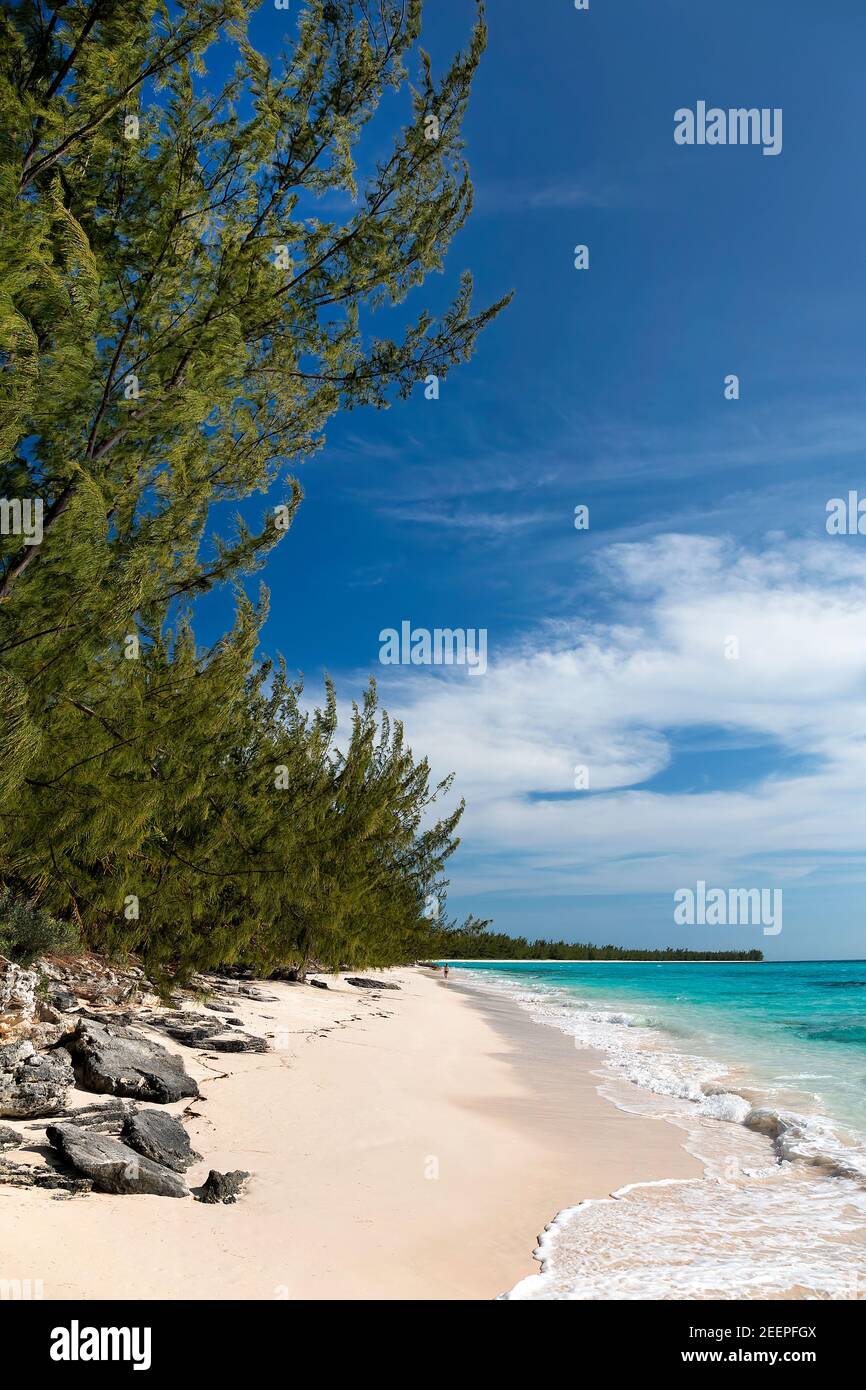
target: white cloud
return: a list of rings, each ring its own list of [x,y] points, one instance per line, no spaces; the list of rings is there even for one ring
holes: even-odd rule
[[[866,542],[841,538],[812,543],[774,542],[760,555],[718,538],[667,535],[645,543],[612,546],[597,562],[604,588],[619,595],[615,621],[549,624],[506,651],[490,646],[486,675],[470,679],[465,671],[383,670],[380,682],[384,705],[404,720],[410,743],[429,756],[435,773],[456,770],[456,791],[469,802],[462,828],[464,848],[450,875],[455,888],[490,887],[490,864],[496,862],[496,886],[535,891],[620,892],[665,891],[699,877],[746,885],[766,876],[781,882],[827,869],[839,855],[839,872],[850,876],[850,859],[866,852]],[[738,791],[664,792],[637,788],[670,762],[672,732],[720,725],[745,744],[776,743],[803,771],[778,773]],[[572,796],[575,764],[589,766],[593,796]],[[739,639],[740,660],[725,659],[727,638]]]
[[[481,213],[519,212],[529,210],[558,210],[588,207],[605,209],[622,202],[621,191],[610,183],[594,183],[584,180],[516,181],[512,178],[505,181],[487,181],[476,188],[476,206]]]

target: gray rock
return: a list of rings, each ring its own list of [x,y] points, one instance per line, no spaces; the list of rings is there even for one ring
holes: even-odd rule
[[[125,1119],[121,1136],[127,1144],[146,1157],[182,1174],[200,1156],[192,1150],[189,1138],[181,1122],[173,1116],[164,1112],[149,1110],[143,1110]]]
[[[85,1194],[92,1190],[93,1184],[89,1178],[76,1177],[49,1166],[39,1166],[0,1160],[0,1184],[19,1187],[33,1187],[55,1191],[57,1195],[72,1196]]]
[[[780,1138],[787,1128],[785,1121],[774,1110],[757,1108],[750,1111],[742,1123],[746,1128],[765,1135],[774,1140]]]
[[[111,1027],[88,1019],[80,1021],[74,1031],[60,1039],[71,1055],[77,1079],[84,1089],[160,1103],[168,1103],[187,1097],[198,1097],[198,1085],[186,1072],[181,1058],[128,1029]]]
[[[75,1170],[91,1180],[96,1190],[116,1194],[152,1195],[179,1198],[189,1195],[186,1183],[170,1170],[131,1149],[116,1139],[89,1131],[72,1124],[50,1124],[46,1130],[49,1142]]]
[[[26,1034],[35,1016],[36,1006],[35,993],[39,978],[34,971],[25,969],[0,955],[0,1040]]]
[[[234,1204],[251,1174],[242,1170],[236,1170],[224,1174],[211,1169],[204,1184],[197,1194],[198,1200],[204,1203],[211,1204],[223,1203],[228,1204]]]
[[[62,1013],[51,1004],[41,998],[37,1003],[36,1012],[36,1018],[38,1022],[56,1025],[63,1025],[66,1021]]]
[[[306,981],[311,986],[320,989],[324,989],[326,990],[330,987],[326,981],[311,978]]]
[[[226,1053],[264,1053],[269,1051],[269,1045],[266,1039],[252,1035],[238,1034],[228,1036],[210,1038],[204,1046],[209,1050]]]
[[[131,1100],[117,1099],[90,1106],[67,1109],[58,1118],[69,1121],[81,1127],[94,1129],[104,1133],[119,1135],[126,1120],[135,1113],[135,1105]]]
[[[0,1012],[27,1011],[32,1012],[35,1006],[35,991],[39,981],[36,972],[21,967],[0,955]]]
[[[61,984],[55,983],[48,989],[48,1000],[54,1008],[62,1012],[67,1012],[78,1007],[78,998]]]
[[[64,1108],[68,1092],[74,1083],[74,1075],[66,1053],[62,1051],[38,1053],[28,1039],[0,1047],[0,1117],[25,1118],[54,1115]]]
[[[371,978],[359,977],[346,977],[346,983],[350,984],[358,988],[371,989],[381,989],[398,990],[401,986],[392,982],[385,982]]]
[[[262,1038],[246,1034],[221,1036],[230,1020],[208,1018],[203,1015],[190,1013],[176,1016],[169,1016],[151,1020],[151,1026],[168,1034],[173,1040],[191,1048],[225,1052],[265,1052],[269,1050],[267,1042]]]
[[[20,1147],[24,1142],[23,1136],[11,1127],[4,1125],[0,1125],[0,1151],[7,1149]]]
[[[76,1011],[78,1018],[93,1021],[116,1030],[128,1029],[133,1023],[140,1023],[147,1026],[151,1026],[151,1019],[142,1011],[125,1011],[114,1007],[109,1010],[95,1010],[88,1007],[82,1007]],[[67,1019],[67,1033],[71,1027]]]
[[[187,1046],[194,1047],[204,1044],[212,1035],[222,1032],[224,1025],[221,1020],[209,1019],[202,1023],[194,1019],[188,1021],[178,1022],[170,1020],[155,1019],[151,1021],[151,1026],[165,1033],[175,1041]]]
[[[128,1003],[143,993],[150,993],[153,989],[140,967],[109,965],[105,960],[93,955],[85,954],[66,960],[43,958],[38,965],[44,978],[49,982],[49,999],[55,987],[78,1000],[118,1005]],[[65,1008],[61,1003],[56,1007]]]

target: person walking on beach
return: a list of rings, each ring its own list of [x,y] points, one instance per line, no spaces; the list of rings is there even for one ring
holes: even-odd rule
[[[445,979],[447,979],[449,974],[449,968],[447,964],[443,964],[443,974]]]

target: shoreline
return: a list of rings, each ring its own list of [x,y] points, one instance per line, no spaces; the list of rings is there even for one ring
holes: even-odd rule
[[[770,1069],[761,1074],[760,1053],[725,1059],[724,1032],[713,1034],[713,1016],[696,1022],[693,1014],[666,1024],[657,1016],[658,993],[599,999],[571,1008],[568,988],[545,990],[531,972],[515,991],[504,972],[488,991],[516,1003],[536,1024],[568,1037],[581,1049],[600,1048],[599,1094],[631,1114],[657,1117],[682,1133],[687,1152],[698,1160],[701,1171],[686,1179],[676,1176],[625,1183],[604,1197],[581,1200],[558,1212],[540,1241],[538,1270],[509,1290],[509,1298],[523,1300],[863,1299],[862,1270],[866,1239],[866,1198],[863,1139],[824,1110],[825,1097],[806,1088],[822,1080],[811,1057],[772,1055]],[[711,1042],[710,1050],[682,1045],[694,1036]]]
[[[203,1098],[188,1105],[184,1117],[193,1146],[207,1158],[188,1174],[194,1184],[211,1168],[251,1170],[249,1189],[236,1205],[211,1207],[156,1197],[95,1195],[58,1202],[44,1191],[0,1188],[0,1238],[5,1278],[40,1280],[45,1299],[493,1299],[539,1268],[532,1255],[540,1235],[562,1209],[633,1183],[700,1175],[700,1165],[682,1148],[682,1135],[663,1120],[624,1114],[598,1094],[594,1074],[602,1055],[576,1050],[566,1037],[535,1023],[514,1003],[482,997],[419,967],[376,972],[400,990],[363,991],[330,976],[328,991],[282,982],[263,982],[264,1001],[238,1001],[237,1012],[252,1032],[272,1033],[272,1053],[211,1056],[171,1043],[201,1087]],[[47,1121],[18,1122],[33,1155]],[[76,1104],[95,1100],[76,1090]],[[183,1102],[165,1109],[182,1114]]]

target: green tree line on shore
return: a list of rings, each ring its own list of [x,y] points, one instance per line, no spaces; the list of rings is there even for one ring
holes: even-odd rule
[[[568,960],[657,961],[702,961],[760,962],[764,959],[762,950],[734,951],[696,951],[672,947],[657,949],[627,948],[609,944],[600,946],[543,939],[531,940],[489,931],[487,923],[470,919],[462,926],[451,925],[430,932],[427,956],[432,960]]]
[[[343,727],[330,683],[321,708],[311,710],[284,660],[261,654],[268,592],[249,597],[246,582],[285,538],[302,496],[295,469],[320,448],[335,411],[386,405],[470,358],[479,334],[507,301],[474,311],[468,274],[444,312],[407,314],[403,302],[437,270],[473,205],[460,128],[487,36],[480,8],[467,46],[438,78],[420,45],[421,0],[392,5],[312,0],[291,19],[291,40],[279,63],[257,52],[246,33],[255,0],[163,0],[0,3],[0,362],[0,879],[6,890],[74,928],[85,946],[117,954],[137,952],[155,978],[183,978],[204,967],[241,960],[260,968],[391,964],[425,952],[432,904],[445,921],[445,870],[463,805],[436,819],[433,807],[451,781],[435,782],[378,703],[373,682]],[[232,599],[236,618],[222,639],[203,650],[194,633],[195,598],[219,587]],[[403,95],[406,120],[375,164],[358,149],[384,98]],[[277,488],[281,500],[252,525],[224,509]],[[371,334],[372,313],[399,325],[394,338]]]

